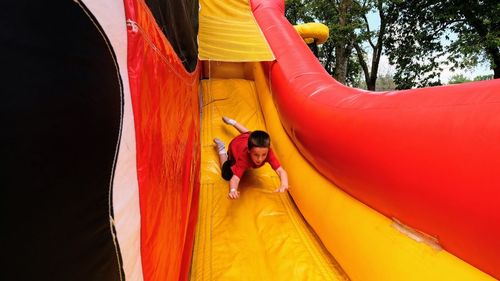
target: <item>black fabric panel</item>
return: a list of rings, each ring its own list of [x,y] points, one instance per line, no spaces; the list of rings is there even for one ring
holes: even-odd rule
[[[170,43],[179,57],[183,62],[184,66],[187,71],[192,72],[196,67],[198,56],[197,36],[198,34],[198,20],[199,4],[198,0],[145,0],[154,16],[158,24],[168,39]]]
[[[121,125],[122,97],[120,82],[113,56],[101,34],[81,7],[73,1],[22,1],[16,0],[3,3],[0,15],[2,30],[0,38],[1,74],[0,93],[1,97],[0,108],[2,115],[2,156],[3,163],[1,182],[3,214],[2,243],[6,250],[3,255],[6,259],[2,272],[3,280],[120,280],[123,274],[113,239],[109,216],[110,192],[109,188],[113,173],[115,153],[119,140],[119,129]]]

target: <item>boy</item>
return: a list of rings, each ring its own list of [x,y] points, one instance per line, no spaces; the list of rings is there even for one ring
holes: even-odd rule
[[[229,154],[225,148],[225,144],[218,138],[214,139],[218,152],[221,166],[222,176],[225,180],[229,181],[229,188],[230,186],[229,197],[232,199],[238,199],[239,195],[238,186],[241,178],[245,170],[249,168],[259,168],[268,162],[280,177],[281,185],[275,192],[283,192],[288,189],[288,179],[286,171],[282,167],[270,147],[270,137],[265,131],[255,131],[251,132],[246,128],[234,120],[227,117],[223,117],[223,121],[227,124],[231,125],[239,131],[240,135],[234,138],[229,145]]]

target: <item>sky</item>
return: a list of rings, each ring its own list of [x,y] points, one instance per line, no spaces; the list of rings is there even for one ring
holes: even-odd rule
[[[466,69],[451,71],[450,68],[452,66],[447,66],[443,65],[443,70],[441,73],[441,82],[446,85],[450,79],[453,75],[457,75],[461,74],[468,78],[472,80],[475,77],[481,75],[493,75],[493,70],[489,68],[489,64],[481,64],[476,67],[472,69]],[[392,74],[395,72],[395,68],[389,64],[388,57],[384,55],[382,55],[379,66],[379,72],[381,75],[388,74]],[[370,25],[370,29],[374,30],[378,30],[380,24],[380,20],[378,14],[372,12],[367,15],[368,21]],[[368,52],[368,57],[371,58],[371,52]],[[367,48],[366,50],[371,51],[371,48]],[[443,38],[442,40],[447,40]]]

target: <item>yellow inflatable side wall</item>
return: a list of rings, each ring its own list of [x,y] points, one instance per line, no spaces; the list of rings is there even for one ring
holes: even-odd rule
[[[259,27],[254,18],[248,1],[244,0],[200,0],[199,27],[198,35],[199,57],[202,60],[233,61],[270,61],[274,60],[273,54]]]
[[[279,117],[273,102],[267,77],[259,63],[254,63],[254,77],[265,122],[280,160],[289,174],[290,192],[301,212],[330,252],[340,264],[351,280],[395,280],[495,280],[491,277],[445,251],[426,243],[418,242],[402,233],[394,222],[349,196],[323,177],[302,157],[288,137],[281,125]]]

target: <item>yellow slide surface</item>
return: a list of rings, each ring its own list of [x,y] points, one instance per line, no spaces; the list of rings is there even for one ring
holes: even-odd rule
[[[203,106],[202,113],[202,154],[199,220],[197,229],[191,274],[191,280],[349,280],[340,267],[323,247],[304,221],[294,205],[288,193],[273,193],[279,184],[279,178],[268,164],[259,169],[247,171],[240,184],[241,197],[237,200],[229,200],[228,195],[228,182],[221,179],[218,156],[213,141],[213,137],[219,137],[228,144],[231,139],[238,134],[237,130],[221,121],[222,116],[229,116],[237,120],[252,130],[266,130],[254,82],[243,79],[212,79],[202,81]]]

